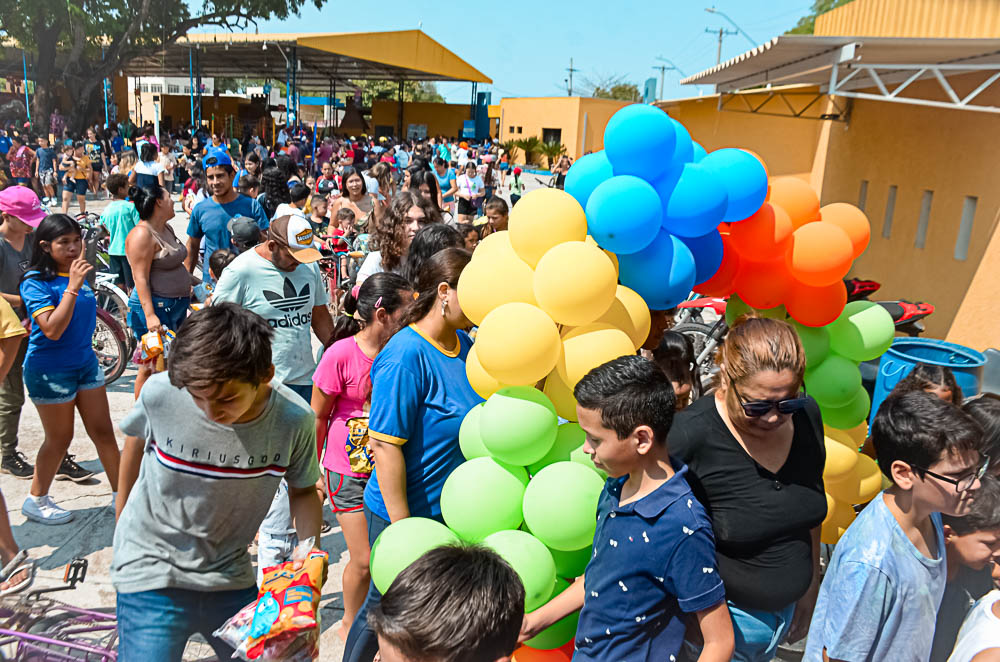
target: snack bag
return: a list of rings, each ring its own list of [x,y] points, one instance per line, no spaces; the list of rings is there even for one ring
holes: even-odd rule
[[[138,357],[134,361],[141,364],[152,363],[156,372],[162,372],[165,368],[165,360],[168,355],[170,344],[177,335],[169,329],[164,333],[153,331],[148,332],[142,336],[141,341],[136,353]]]

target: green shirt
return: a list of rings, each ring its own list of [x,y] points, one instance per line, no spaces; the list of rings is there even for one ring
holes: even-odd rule
[[[125,243],[127,235],[137,224],[140,220],[137,209],[132,202],[125,200],[114,200],[107,207],[101,217],[102,223],[108,230],[110,235],[108,255],[125,256]]]
[[[509,180],[509,185],[510,193],[517,195],[522,195],[524,184],[518,176],[512,176]]]

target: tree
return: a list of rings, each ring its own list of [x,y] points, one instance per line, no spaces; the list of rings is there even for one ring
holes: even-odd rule
[[[803,34],[810,35],[814,33],[815,21],[818,15],[829,11],[847,3],[853,0],[814,0],[811,9],[811,13],[799,19],[795,27],[789,30],[786,34]]]
[[[589,89],[589,96],[596,98],[615,99],[627,101],[640,101],[641,93],[637,85],[626,80],[624,75],[612,75],[610,76],[602,76],[596,79],[585,79],[585,89]]]
[[[361,105],[369,107],[375,99],[383,99],[398,100],[398,82],[387,80],[365,80],[363,81],[354,81],[354,85],[361,89]],[[403,88],[403,102],[435,102],[442,103],[446,100],[438,93],[435,83],[427,82],[405,81]]]
[[[67,127],[72,131],[79,131],[97,115],[102,99],[98,92],[104,80],[133,58],[155,53],[197,27],[210,26],[233,30],[244,30],[262,20],[273,18],[283,19],[298,12],[307,2],[321,9],[325,0],[206,0],[193,6],[179,0],[155,2],[148,0],[0,0],[0,38],[13,39],[18,46],[35,55],[35,94],[32,100],[32,115],[40,132],[48,132],[49,116],[55,101],[55,86],[61,84],[72,101],[67,117]]]
[[[557,141],[543,142],[538,149],[538,151],[547,158],[549,168],[551,169],[559,158],[566,153],[566,147],[561,143]]]
[[[533,136],[514,141],[514,146],[523,153],[526,165],[530,165],[534,163],[536,154],[541,150],[543,143],[538,137]]]

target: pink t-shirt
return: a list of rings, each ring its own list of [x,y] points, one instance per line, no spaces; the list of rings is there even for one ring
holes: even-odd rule
[[[335,398],[330,417],[322,465],[330,471],[356,477],[367,477],[367,474],[352,473],[345,446],[348,434],[346,421],[351,418],[364,415],[363,407],[370,397],[372,389],[370,373],[373,360],[365,355],[353,337],[338,340],[325,351],[313,376],[314,383],[323,392]]]

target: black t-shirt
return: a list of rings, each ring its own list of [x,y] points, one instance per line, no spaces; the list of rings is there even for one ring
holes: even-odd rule
[[[825,460],[825,450],[820,412],[816,403],[811,400],[806,408],[793,414],[794,436],[786,462],[775,475],[752,459],[729,430],[717,410],[714,396],[707,396],[700,399],[676,416],[668,438],[670,453],[690,467],[688,478],[693,492],[705,507],[713,522],[719,571],[725,586],[727,598],[743,608],[777,611],[800,599],[811,584],[813,566],[810,530],[822,524],[827,508],[822,475]]]

